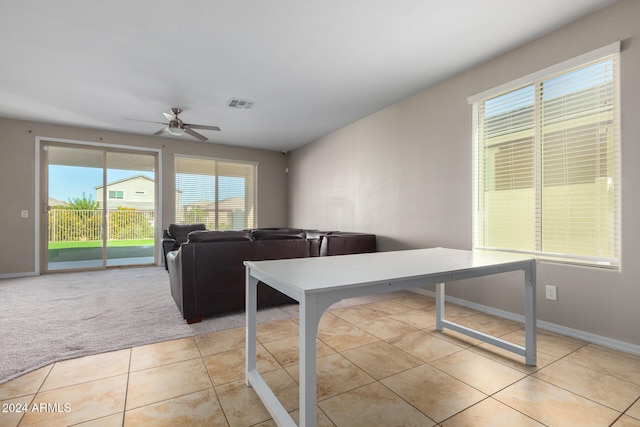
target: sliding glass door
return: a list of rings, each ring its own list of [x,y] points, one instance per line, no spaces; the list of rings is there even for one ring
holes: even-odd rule
[[[156,216],[156,155],[134,151],[114,150],[99,147],[44,143],[41,158],[43,222],[43,241],[41,269],[45,271],[88,269],[99,269],[113,266],[155,264],[156,246],[154,228]]]

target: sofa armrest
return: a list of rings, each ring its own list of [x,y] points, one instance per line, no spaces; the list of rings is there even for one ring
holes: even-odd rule
[[[164,256],[164,269],[169,271],[169,264],[167,264],[167,254],[172,251],[175,251],[179,246],[175,239],[168,236],[166,229],[162,236],[162,253]]]
[[[193,245],[186,244],[180,245],[179,249],[172,251],[167,254],[167,260],[169,267],[169,275],[170,289],[172,296],[184,319],[189,323],[198,322],[202,320],[202,315],[198,312],[197,303],[198,300],[196,291],[195,262]]]

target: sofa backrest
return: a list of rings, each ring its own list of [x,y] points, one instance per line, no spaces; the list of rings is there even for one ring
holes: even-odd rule
[[[187,239],[187,243],[196,245],[213,243],[213,247],[206,249],[201,249],[206,252],[224,250],[215,242],[250,242],[256,249],[254,260],[277,259],[316,256],[327,256],[374,252],[376,251],[376,235],[364,233],[293,229],[279,228],[281,229],[250,229],[238,231],[222,231],[198,230],[190,232]]]
[[[254,240],[275,240],[298,239],[305,239],[306,237],[305,231],[301,229],[255,229],[251,230],[251,235]]]
[[[201,230],[206,230],[206,225],[202,223],[195,224],[170,224],[167,230],[168,236],[176,240],[176,245],[186,242],[189,234],[194,231]]]
[[[305,239],[292,238],[290,239],[278,239],[256,240],[255,243],[257,247],[257,260],[270,260],[296,258],[304,258],[309,257],[309,242]]]
[[[192,243],[197,242],[205,242],[228,241],[239,241],[252,240],[251,232],[247,231],[212,231],[206,230],[204,231],[193,231],[188,236],[188,242]]]
[[[236,260],[267,260],[309,257],[309,242],[304,237],[304,233],[289,232],[283,233],[256,233],[247,230],[243,231],[195,231],[189,234],[187,245],[181,249],[192,253],[195,259],[200,258],[209,260],[217,265],[221,261],[221,257],[227,258],[229,254],[235,253]],[[240,270],[244,271],[244,266],[240,261],[237,266]],[[242,253],[242,258],[236,257]]]

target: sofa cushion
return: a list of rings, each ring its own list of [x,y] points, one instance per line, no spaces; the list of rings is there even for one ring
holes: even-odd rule
[[[376,235],[364,233],[336,232],[323,237],[320,242],[319,256],[325,256],[340,255],[376,252],[377,248],[376,241]]]
[[[320,252],[323,238],[335,232],[331,231],[309,230],[305,230],[306,238],[309,243],[309,256],[314,257],[320,256]]]
[[[250,232],[254,240],[272,240],[295,239],[305,239],[306,235],[304,230],[298,229],[277,229],[273,230],[261,229],[255,229]]]
[[[337,231],[330,231],[310,230],[305,230],[306,238],[309,239],[320,239],[324,236],[331,235],[331,234],[338,233]]]
[[[180,244],[186,242],[189,234],[193,231],[200,230],[206,230],[206,225],[202,223],[195,224],[170,224],[167,231],[169,237],[175,239],[177,244]]]
[[[194,231],[188,234],[188,240],[190,243],[197,242],[230,241],[242,241],[251,240],[251,233],[247,231]]]

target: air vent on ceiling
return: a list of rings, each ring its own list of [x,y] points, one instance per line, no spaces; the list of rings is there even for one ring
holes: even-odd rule
[[[234,98],[231,98],[228,102],[227,106],[231,108],[240,109],[250,109],[254,106],[254,102],[252,101]]]

